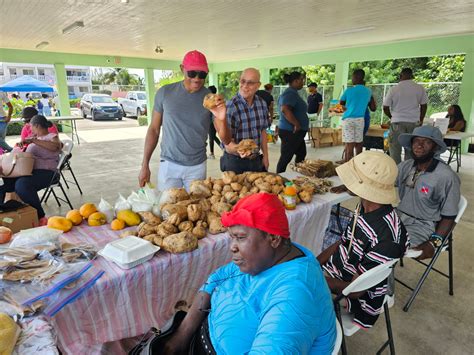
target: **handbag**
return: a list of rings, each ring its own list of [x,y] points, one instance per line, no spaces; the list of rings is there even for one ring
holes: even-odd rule
[[[7,178],[14,178],[24,176],[31,176],[33,170],[35,159],[33,153],[23,152],[9,152],[11,153],[4,154],[0,156],[0,176]]]
[[[138,344],[134,348],[129,351],[128,355],[149,355],[153,354],[155,355],[160,354],[164,344],[177,329],[185,317],[187,312],[182,311],[178,311],[174,316],[171,327],[167,330],[163,332],[160,329],[152,328],[143,336]]]

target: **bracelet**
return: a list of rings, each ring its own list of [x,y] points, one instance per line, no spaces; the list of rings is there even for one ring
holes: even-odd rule
[[[442,240],[441,241],[445,238],[444,237],[436,233],[432,233],[431,237],[429,238],[432,239]]]

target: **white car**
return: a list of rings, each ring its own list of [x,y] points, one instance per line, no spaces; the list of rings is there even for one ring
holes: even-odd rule
[[[129,115],[130,116],[138,117],[142,115],[146,115],[147,111],[147,104],[146,106],[147,99],[145,91],[131,91],[127,93],[126,98],[118,98],[118,104],[122,107],[123,115],[125,116]]]

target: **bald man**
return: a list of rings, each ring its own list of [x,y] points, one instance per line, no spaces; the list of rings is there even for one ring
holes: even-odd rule
[[[220,161],[221,171],[233,171],[237,173],[242,173],[248,171],[267,171],[269,166],[269,162],[266,130],[269,126],[268,113],[267,105],[263,99],[255,94],[260,86],[260,74],[258,70],[253,68],[247,68],[241,73],[239,91],[226,105],[227,112],[226,113],[228,127],[231,131],[232,139],[231,143],[225,145],[225,151]],[[249,155],[241,155],[237,152],[236,145],[244,139],[252,139],[258,147],[255,152]]]

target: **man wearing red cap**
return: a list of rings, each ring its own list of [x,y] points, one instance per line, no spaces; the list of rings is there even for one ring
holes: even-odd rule
[[[206,58],[202,53],[195,50],[186,54],[180,67],[184,77],[183,81],[163,86],[156,93],[152,120],[146,135],[142,166],[139,176],[139,185],[143,186],[150,181],[151,174],[149,164],[152,155],[156,147],[162,128],[160,165],[158,175],[158,188],[162,191],[172,187],[184,187],[188,189],[192,181],[206,178],[206,143],[212,116],[203,106],[204,97],[210,91],[203,86],[209,70]],[[225,123],[225,107],[223,99],[219,99],[218,105],[212,112],[216,118],[214,122],[222,141],[226,142],[230,141],[230,137],[226,137],[227,127]]]
[[[195,351],[204,350],[206,354],[332,354],[336,336],[334,309],[329,291],[317,260],[309,250],[290,241],[290,232],[284,207],[276,196],[268,193],[259,193],[241,199],[232,210],[222,216],[222,224],[228,227],[231,243],[232,262],[215,271],[201,289],[185,319],[171,339],[165,345],[165,354],[180,353],[186,350],[194,336]]]

